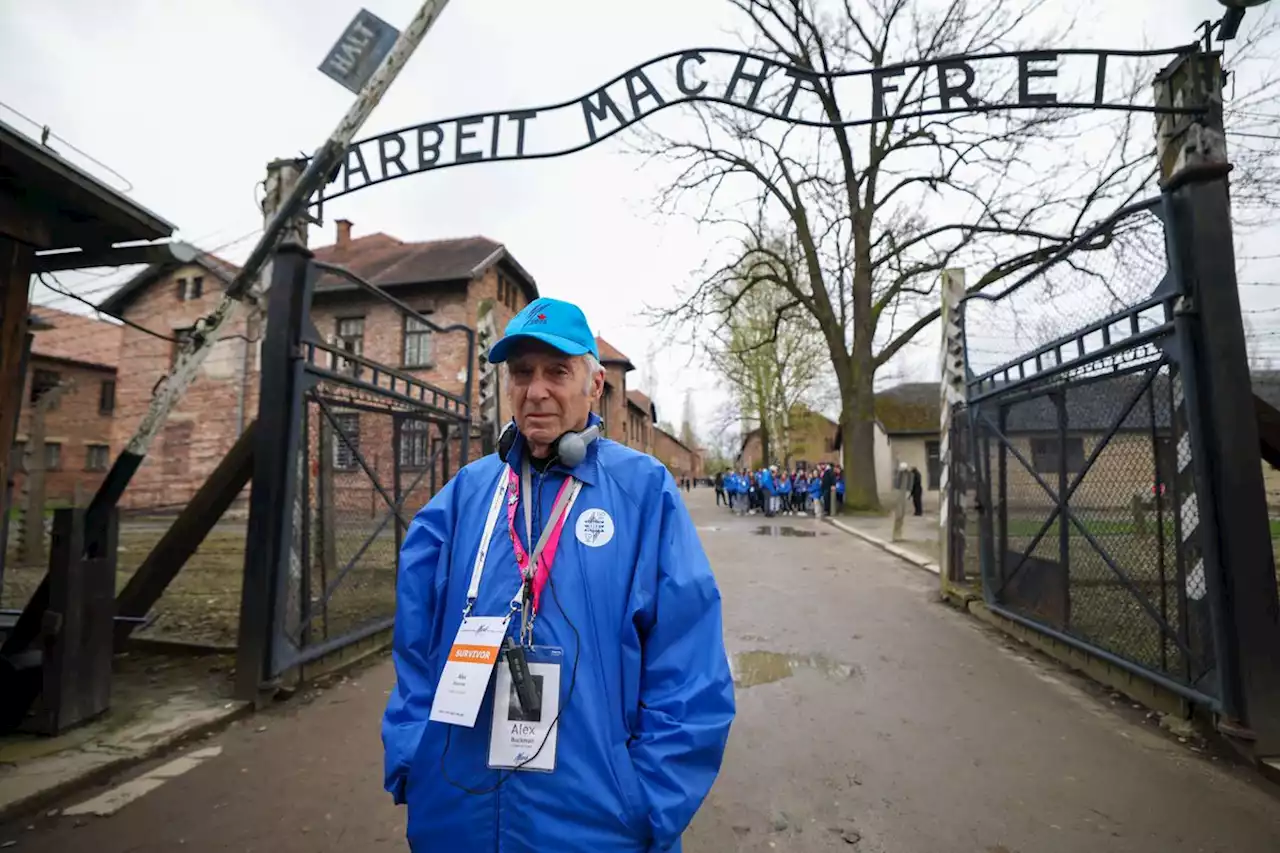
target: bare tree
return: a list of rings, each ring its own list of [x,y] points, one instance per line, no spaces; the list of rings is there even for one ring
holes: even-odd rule
[[[681,442],[691,449],[697,448],[697,441],[695,416],[695,407],[692,389],[687,389],[683,402],[681,426],[679,435]]]
[[[1060,45],[1071,26],[1042,26],[1049,0],[725,0],[744,17],[752,50],[805,80],[805,96],[817,100],[825,129],[782,125],[726,104],[699,107],[697,135],[647,131],[639,148],[674,173],[659,202],[669,210],[689,210],[702,225],[728,229],[727,247],[668,318],[704,330],[721,312],[726,292],[741,300],[752,287],[774,287],[787,294],[776,313],[801,311],[812,320],[831,362],[839,392],[847,501],[852,509],[878,506],[874,459],[874,375],[938,317],[937,280],[943,268],[966,267],[971,291],[988,287],[1041,263],[1100,219],[1152,189],[1156,168],[1149,117],[1123,113],[1090,114],[1045,107],[1027,112],[917,115],[961,69],[939,62],[949,57]],[[919,63],[893,69],[897,104],[878,99],[879,121],[868,127],[851,126],[839,73],[852,68],[886,69],[903,60]],[[973,105],[1008,103],[1026,80],[1017,73],[971,78],[965,80]],[[1133,66],[1112,78],[1112,89],[1130,101],[1144,98],[1156,68]],[[793,268],[767,246],[770,232],[779,227],[791,235],[803,263]],[[796,88],[763,94],[761,101],[795,99]],[[1104,232],[1083,250],[1106,248],[1118,235]],[[788,102],[765,105],[776,115],[789,115]]]
[[[766,244],[768,251],[747,255],[739,266],[738,278],[718,290],[711,333],[699,338],[713,368],[732,388],[744,432],[754,428],[760,429],[764,461],[790,462],[793,412],[800,406],[815,407],[830,367],[821,333],[810,315],[798,307],[785,289],[765,279],[791,276],[804,262],[796,246],[788,244],[786,235],[769,235]]]

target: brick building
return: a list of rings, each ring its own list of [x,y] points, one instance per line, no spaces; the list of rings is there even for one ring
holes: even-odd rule
[[[25,380],[18,427],[12,452],[15,506],[22,506],[32,472],[43,470],[45,506],[85,504],[97,488],[110,464],[110,443],[116,395],[117,365],[122,327],[47,307],[34,307],[30,314],[30,328],[35,332]],[[42,454],[34,445],[43,443]]]
[[[601,363],[605,370],[605,380],[603,392],[593,409],[602,419],[604,427],[604,436],[620,443],[627,444],[628,421],[628,394],[626,386],[626,374],[635,369],[629,358],[601,337],[597,337],[596,341],[600,356]]]
[[[642,392],[636,390],[627,392],[626,397],[627,405],[625,442],[628,446],[654,456],[654,442],[653,431],[656,424],[656,409],[650,399]]]
[[[457,323],[474,328],[482,312],[492,312],[498,330],[537,295],[536,283],[501,243],[482,237],[407,243],[383,233],[352,237],[352,222],[338,219],[334,243],[314,249],[317,259],[342,266],[445,327]],[[166,508],[184,504],[221,460],[258,410],[260,343],[264,318],[256,305],[238,303],[222,337],[172,414],[125,496],[123,506]],[[165,340],[127,327],[122,335],[113,448],[116,452],[133,433],[150,401],[155,384],[177,358],[177,340],[214,307],[237,268],[209,254],[188,265],[176,262],[150,266],[104,302],[102,308],[144,327],[169,333],[174,340]],[[356,355],[387,365],[450,392],[463,393],[466,338],[461,334],[436,335],[399,310],[335,275],[325,274],[315,284],[311,320],[318,337]],[[338,408],[335,415],[380,479],[392,465],[391,417]],[[359,484],[362,495],[372,488],[349,446],[339,440],[333,450],[340,498],[346,484]],[[407,473],[419,468],[434,446],[424,422],[407,424],[402,457]],[[499,420],[510,417],[499,389]],[[463,463],[453,447],[451,471]],[[472,459],[479,455],[479,441],[473,441]]]
[[[770,436],[770,464],[786,465],[791,468],[811,468],[820,463],[840,464],[840,431],[837,423],[829,418],[802,405],[797,405],[792,410],[790,420],[789,453],[784,456],[780,436]],[[752,470],[759,469],[765,464],[763,442],[761,432],[758,428],[746,434],[736,464]]]
[[[702,454],[699,448],[687,446],[679,438],[656,426],[653,430],[654,442],[654,454],[672,473],[677,479],[688,477],[698,480],[704,476]]]

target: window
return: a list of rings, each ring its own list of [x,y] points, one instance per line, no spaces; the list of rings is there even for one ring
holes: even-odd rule
[[[356,468],[359,464],[357,457],[360,441],[360,428],[359,415],[354,413],[347,413],[334,415],[335,425],[333,442],[334,452],[334,468],[341,470],[351,470]]]
[[[405,367],[422,368],[430,367],[432,363],[432,332],[427,323],[414,317],[406,316],[405,320],[403,350],[403,363]]]
[[[940,441],[926,441],[925,445],[926,449],[927,484],[927,490],[938,490],[940,486],[941,463],[940,454]]]
[[[402,420],[399,452],[400,466],[405,469],[420,469],[427,467],[429,456],[429,423],[424,420]]]
[[[46,471],[56,471],[61,470],[62,463],[61,444],[57,442],[46,442],[44,447],[45,449],[45,458],[44,462]]]
[[[45,394],[58,386],[60,382],[60,374],[55,371],[36,369],[33,373],[29,398],[31,403],[37,403]],[[56,401],[53,406],[56,407]]]
[[[88,445],[86,449],[86,454],[85,471],[104,471],[107,469],[109,460],[109,447],[105,445]]]
[[[1067,473],[1078,473],[1084,466],[1084,446],[1083,439],[1079,437],[1067,437],[1064,444],[1057,438],[1031,438],[1032,461],[1035,472],[1042,474],[1057,474],[1059,469],[1059,450],[1065,448]]]
[[[112,415],[114,411],[115,401],[116,382],[113,380],[103,380],[100,384],[99,415]]]
[[[364,320],[363,316],[353,318],[340,318],[337,322],[337,348],[342,351],[357,356],[363,355]],[[353,361],[341,359],[338,370],[358,374],[359,370],[357,363]]]
[[[513,282],[503,275],[499,273],[498,280],[498,289],[499,301],[514,312],[518,310],[519,291]]]
[[[176,280],[177,290],[177,296],[180,301],[191,301],[201,298],[203,291],[203,276],[196,276],[188,280],[185,278],[180,278]]]
[[[26,472],[26,461],[25,457],[26,451],[26,445],[25,441],[15,441],[11,447],[10,466],[13,472]]]
[[[170,369],[172,370],[176,365],[178,357],[190,336],[194,331],[194,327],[187,327],[185,328],[177,328],[173,330],[170,358]]]

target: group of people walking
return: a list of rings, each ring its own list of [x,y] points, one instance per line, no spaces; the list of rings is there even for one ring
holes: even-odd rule
[[[761,513],[765,516],[810,514],[817,515],[830,515],[834,508],[837,513],[843,508],[845,485],[842,467],[823,463],[813,469],[781,470],[775,465],[754,471],[745,469],[717,474],[714,481],[717,505],[725,504],[731,511],[741,514]]]

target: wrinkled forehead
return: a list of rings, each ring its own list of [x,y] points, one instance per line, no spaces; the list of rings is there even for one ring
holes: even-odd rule
[[[581,357],[569,355],[541,341],[532,338],[516,341],[512,346],[506,361],[511,368],[529,368],[564,365],[573,366]]]

